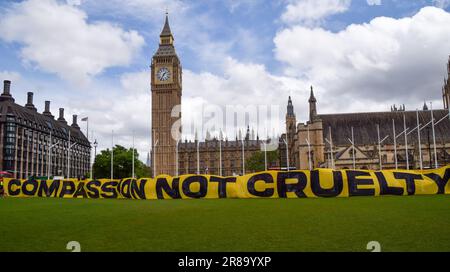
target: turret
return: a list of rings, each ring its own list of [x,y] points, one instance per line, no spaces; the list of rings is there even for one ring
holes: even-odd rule
[[[311,86],[310,96],[309,100],[310,118],[310,122],[313,122],[316,118],[317,120],[317,109],[316,105],[317,101],[314,95],[313,86]]]

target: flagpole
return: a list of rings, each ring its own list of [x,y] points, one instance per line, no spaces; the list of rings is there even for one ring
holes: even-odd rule
[[[311,172],[312,168],[311,153],[310,136],[309,127],[307,127],[307,137],[306,141],[308,146],[308,161],[309,169]]]
[[[222,130],[220,131],[219,140],[219,175],[222,176]]]
[[[242,148],[243,162],[242,160],[243,166],[243,175],[247,174],[246,173],[245,164],[245,145],[244,138],[242,138],[242,144],[243,142]]]
[[[200,163],[199,148],[199,142],[197,139],[197,175],[201,174],[200,173]]]
[[[353,157],[353,169],[356,169],[356,164],[355,151],[354,136],[354,129],[352,126],[351,130],[352,134],[352,143],[353,149],[352,147]]]
[[[403,116],[404,129],[405,137],[405,150],[406,158],[407,170],[411,169],[410,168],[409,165],[409,161],[408,146],[407,135],[406,130],[407,132],[406,123],[406,118],[404,113]]]
[[[114,157],[113,159],[114,156],[113,152],[114,146],[114,130],[112,130],[111,145],[112,149],[111,150],[111,179],[112,181],[114,176],[113,173],[114,175],[113,170],[113,161]]]
[[[417,128],[418,134],[418,138],[419,154],[419,158],[420,170],[423,170],[422,153],[421,139],[421,135],[420,131],[421,131],[420,127],[419,118],[419,112],[417,108],[416,113],[417,120],[417,124],[418,130]]]
[[[52,130],[50,130],[50,140],[49,140],[50,142],[48,146],[48,158],[47,173],[47,177],[48,181],[50,179],[51,165],[51,153],[52,137]]]
[[[135,133],[133,129],[132,147],[133,145],[132,152],[132,178],[135,179],[135,145],[134,143]]]
[[[377,132],[378,144],[379,160],[379,169],[382,170],[382,161],[381,148],[381,144],[380,131],[379,124],[377,124]]]
[[[395,121],[396,120],[392,119],[393,127],[393,131],[394,147],[394,155],[395,167],[396,171],[398,169],[397,154],[396,140],[397,136],[396,137]]]
[[[335,169],[334,155],[333,150],[333,143],[332,136],[331,125],[329,128],[330,143],[331,155],[332,170],[333,169]]]
[[[436,147],[436,143],[435,126],[433,110],[432,102],[430,102],[432,123],[432,129],[433,139],[434,153],[435,165],[435,169],[439,168],[438,167],[437,152]]]
[[[176,147],[176,176],[179,176],[179,150],[178,152],[179,145],[179,141],[177,138]]]
[[[263,142],[264,146],[264,153],[265,167],[265,171],[267,171],[267,143],[265,142]]]
[[[71,137],[71,132],[69,127],[68,142],[68,148],[67,165],[67,178],[70,179],[70,155],[71,141],[70,143]]]

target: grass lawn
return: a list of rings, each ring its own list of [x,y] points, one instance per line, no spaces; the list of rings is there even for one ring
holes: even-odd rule
[[[74,240],[80,242],[83,251],[366,251],[368,241],[380,241],[382,251],[450,251],[450,196],[434,195],[435,196],[333,198],[327,199],[232,199],[210,200],[161,200],[157,201],[68,199],[46,198],[0,198],[0,251],[66,251],[66,243]]]

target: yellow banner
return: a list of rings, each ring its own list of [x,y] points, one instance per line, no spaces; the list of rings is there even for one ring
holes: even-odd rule
[[[4,186],[5,194],[10,197],[48,197],[71,198],[114,198],[137,199],[192,199],[205,198],[209,199],[224,198],[295,198],[328,197],[374,196],[387,195],[417,195],[450,194],[450,165],[439,169],[422,171],[394,170],[373,171],[367,170],[342,170],[320,169],[309,171],[292,171],[288,172],[270,171],[257,173],[236,177],[222,177],[207,175],[186,175],[178,177],[159,176],[155,179],[150,178],[114,180],[104,179],[79,181],[74,179],[64,180],[32,180],[4,179]]]

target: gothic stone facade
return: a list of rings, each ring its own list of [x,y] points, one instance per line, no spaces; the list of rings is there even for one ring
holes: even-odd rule
[[[404,107],[399,110],[394,108],[389,112],[378,112],[335,114],[317,114],[317,102],[312,87],[309,102],[310,113],[308,122],[297,124],[291,99],[289,98],[287,109],[286,124],[287,138],[291,141],[289,155],[290,165],[295,165],[297,169],[309,169],[311,161],[311,168],[323,167],[341,169],[353,169],[353,158],[355,158],[355,169],[379,169],[381,160],[383,169],[395,169],[395,153],[397,153],[397,167],[406,169],[409,163],[410,169],[420,169],[420,153],[422,156],[423,168],[433,168],[436,164],[434,153],[435,146],[437,151],[437,166],[444,166],[450,164],[450,118],[444,118],[449,112],[450,90],[448,77],[443,88],[444,109],[430,111],[425,103],[421,111],[406,111]],[[436,147],[433,142],[431,124],[420,131],[420,145],[417,130],[407,134],[407,139],[402,135],[398,136],[403,131],[405,126],[411,130],[417,127],[417,117],[421,126],[430,123],[433,114],[435,121],[442,120],[439,124],[435,126]],[[381,145],[381,152],[379,152],[377,126],[379,126],[380,138],[388,137]],[[349,141],[352,137],[352,127],[354,136],[355,149]],[[450,59],[448,65],[448,74],[450,78]],[[394,146],[394,128],[395,127],[396,143]],[[331,151],[330,142],[334,145]],[[307,139],[311,143],[308,148]]]
[[[11,81],[5,80],[3,92],[0,97],[0,169],[11,173],[16,178],[27,178],[31,176],[47,176],[50,169],[50,176],[67,176],[67,166],[70,162],[70,177],[80,177],[88,173],[90,168],[90,143],[80,130],[80,128],[77,123],[77,115],[73,116],[73,124],[69,126],[64,118],[64,109],[60,108],[59,113],[59,117],[56,121],[50,110],[50,101],[45,101],[45,110],[42,114],[38,112],[33,103],[33,93],[29,91],[28,95],[27,104],[23,106],[16,104],[10,90]],[[69,143],[72,147],[68,153],[68,149]],[[52,144],[53,148],[49,149]],[[51,157],[49,152],[51,149]],[[70,158],[68,163],[68,155]]]

